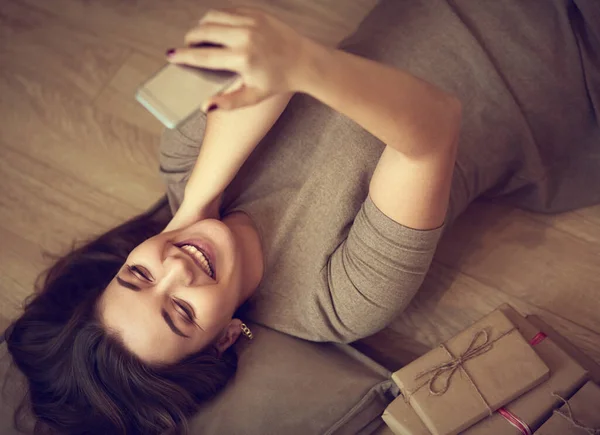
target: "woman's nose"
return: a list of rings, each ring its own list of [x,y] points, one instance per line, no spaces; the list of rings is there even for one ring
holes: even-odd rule
[[[165,259],[163,263],[163,268],[164,272],[163,279],[166,283],[188,286],[193,282],[194,275],[193,274],[184,258],[177,256],[172,256]]]

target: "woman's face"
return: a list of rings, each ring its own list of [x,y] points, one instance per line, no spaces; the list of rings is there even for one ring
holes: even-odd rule
[[[198,351],[214,341],[218,349],[223,351],[239,337],[240,321],[231,317],[240,304],[242,282],[238,265],[241,260],[237,253],[235,237],[225,223],[212,219],[203,220],[183,229],[161,233],[143,242],[132,251],[123,266],[104,291],[97,306],[104,326],[118,334],[128,348],[145,362],[173,362]]]

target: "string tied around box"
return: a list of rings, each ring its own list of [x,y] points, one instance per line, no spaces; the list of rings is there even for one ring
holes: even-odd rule
[[[556,397],[562,401],[566,407],[567,413],[564,412],[556,408],[553,412],[558,415],[562,417],[575,427],[587,432],[590,435],[600,435],[600,428],[595,428],[584,425],[575,419],[573,412],[570,405],[567,400],[566,400],[557,393],[553,392],[552,395]]]
[[[515,428],[523,435],[532,435],[533,431],[525,421],[514,414],[505,407],[500,407],[496,412],[506,420],[510,424]],[[530,346],[536,346],[543,342],[547,337],[547,335],[541,331],[538,331],[529,341]]]
[[[448,362],[441,363],[416,375],[415,380],[427,378],[413,390],[406,392],[404,400],[408,401],[413,393],[428,385],[429,393],[434,396],[440,396],[446,393],[450,386],[453,375],[460,369],[464,374],[479,396],[484,404],[489,414],[492,415],[493,411],[481,392],[479,388],[465,369],[463,365],[466,361],[473,359],[488,352],[493,348],[493,344],[510,333],[516,330],[515,326],[490,341],[489,334],[486,329],[482,329],[474,333],[474,334],[466,350],[455,357],[443,342],[440,346],[451,358]],[[435,386],[436,381],[446,374],[442,388],[436,389]]]

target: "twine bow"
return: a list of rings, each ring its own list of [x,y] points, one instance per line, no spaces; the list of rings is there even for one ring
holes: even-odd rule
[[[575,427],[581,429],[585,431],[590,435],[600,435],[600,428],[596,428],[590,427],[584,425],[579,422],[574,418],[572,410],[568,401],[556,393],[552,393],[552,395],[560,399],[566,406],[567,414],[566,414],[558,409],[554,410],[553,412],[559,415],[565,419]]]
[[[436,396],[440,396],[446,393],[450,386],[451,380],[456,371],[460,369],[464,372],[467,378],[485,405],[490,416],[494,412],[483,396],[480,390],[464,367],[463,364],[467,361],[477,357],[491,350],[494,343],[510,333],[517,328],[513,327],[496,338],[490,341],[488,332],[484,329],[477,331],[473,336],[470,343],[464,352],[455,357],[443,342],[440,346],[452,359],[416,374],[415,380],[427,377],[418,387],[406,393],[405,397],[408,402],[410,396],[428,384],[429,394]],[[435,389],[435,383],[439,378],[447,373],[443,386],[439,389]],[[484,340],[479,344],[477,344],[482,336]]]

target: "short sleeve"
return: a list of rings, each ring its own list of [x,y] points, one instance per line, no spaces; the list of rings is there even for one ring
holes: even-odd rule
[[[367,197],[355,219],[347,238],[330,257],[328,265],[328,281],[333,307],[333,318],[329,320],[340,341],[349,342],[371,335],[382,329],[404,310],[419,289],[429,268],[444,226],[431,230],[416,230],[399,224],[388,217]]]
[[[166,185],[167,195],[172,213],[175,213],[183,201],[185,186],[190,176],[200,151],[206,125],[206,114],[200,111],[180,126],[173,129],[166,129],[163,133],[161,138],[159,159],[160,167],[160,173]]]

